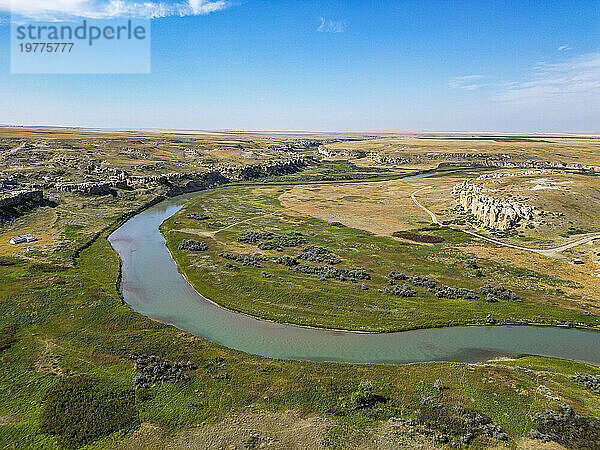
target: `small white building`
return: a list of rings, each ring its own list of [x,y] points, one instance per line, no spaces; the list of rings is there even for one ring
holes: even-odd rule
[[[9,241],[10,244],[18,244],[26,242],[33,242],[37,240],[36,238],[29,233],[21,235],[11,238]]]

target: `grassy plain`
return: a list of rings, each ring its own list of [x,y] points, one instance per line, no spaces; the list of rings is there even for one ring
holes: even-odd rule
[[[115,431],[101,430],[84,448],[108,448],[125,439],[123,445],[144,437],[155,443],[179,442],[188,435],[186,442],[203,442],[210,430],[225,443],[242,446],[251,441],[258,430],[262,436],[279,436],[268,421],[280,415],[292,425],[306,420],[305,441],[329,448],[377,448],[383,424],[390,417],[414,417],[422,396],[429,396],[448,406],[459,404],[478,410],[502,426],[513,442],[519,442],[532,425],[531,413],[556,405],[536,389],[542,383],[581,413],[598,417],[600,413],[600,399],[567,377],[575,372],[600,373],[599,369],[584,364],[533,357],[515,361],[484,364],[433,363],[396,366],[360,365],[283,361],[249,355],[222,347],[169,326],[151,321],[121,305],[115,286],[118,270],[118,260],[103,237],[81,253],[76,267],[67,268],[5,260],[0,268],[1,325],[18,324],[14,342],[0,354],[0,415],[0,442],[6,447],[18,442],[18,448],[62,448],[64,436],[45,433],[40,427],[44,409],[44,395],[67,376],[84,375],[96,381],[98,386],[110,386],[110,391],[123,392],[130,388],[135,371],[128,359],[129,354],[153,353],[165,358],[191,360],[198,366],[188,381],[177,384],[163,384],[135,394],[136,421]],[[360,382],[368,379],[373,383],[375,392],[388,400],[366,410],[353,410],[349,407],[351,394]],[[228,440],[225,427],[217,424],[226,418],[249,424]],[[394,439],[423,440],[433,446],[428,437],[411,438],[410,431],[398,428]],[[477,447],[498,443],[489,438],[477,437],[472,444]],[[439,392],[432,386],[438,377],[447,388]],[[273,448],[285,448],[274,441]]]
[[[553,276],[507,263],[500,263],[482,254],[478,257],[456,248],[473,245],[472,239],[464,233],[444,229],[425,232],[445,239],[439,244],[427,244],[375,235],[367,231],[295,213],[281,206],[279,199],[295,189],[288,186],[270,187],[231,187],[207,192],[188,202],[184,208],[165,222],[160,228],[167,240],[167,245],[180,269],[200,293],[228,309],[275,321],[316,327],[364,331],[397,331],[421,328],[485,323],[488,314],[502,324],[539,324],[598,327],[598,317],[582,314],[592,305],[597,308],[597,302],[589,299],[584,286],[562,276]],[[518,294],[521,300],[488,303],[481,297],[477,299],[439,299],[425,288],[416,288],[417,296],[408,298],[396,297],[384,291],[388,285],[387,274],[392,271],[430,277],[441,284],[477,290],[487,284],[506,286]],[[343,260],[336,268],[363,267],[370,276],[370,280],[323,280],[317,275],[298,273],[272,259],[283,256],[295,257],[303,246],[311,244],[324,247]],[[308,244],[276,250],[259,250],[255,244],[241,243],[236,239],[246,232],[259,230],[281,234],[292,231],[301,232],[308,239]],[[268,258],[258,267],[245,266],[222,257],[223,252],[244,256],[260,254]],[[177,249],[182,239],[200,239],[208,245],[208,251],[195,252]],[[207,214],[211,219],[200,221],[186,216],[193,213]],[[479,274],[468,265],[474,261],[483,273]],[[240,270],[227,269],[226,263],[237,265]],[[320,185],[312,189],[333,189]],[[359,192],[363,187],[352,186]],[[587,302],[573,301],[587,298]],[[370,184],[363,189],[374,189]]]
[[[423,187],[430,186],[416,194],[417,200],[433,212],[440,221],[464,220],[467,216],[456,211],[457,200],[452,196],[452,187],[466,179],[476,179],[480,176],[496,173],[519,174],[524,170],[496,170],[468,168],[462,170],[450,169],[425,178],[392,180],[378,183],[362,183],[306,185],[295,185],[278,198],[288,212],[315,217],[328,222],[340,222],[348,227],[362,229],[381,236],[390,236],[396,231],[420,228],[429,223],[431,217],[413,202],[410,195]],[[600,235],[600,224],[596,212],[600,206],[600,177],[586,175],[563,173],[550,173],[546,175],[514,176],[476,181],[489,195],[499,198],[512,198],[535,207],[540,213],[534,221],[520,224],[507,233],[478,228],[477,232],[506,243],[536,249],[554,248],[591,235]],[[571,305],[597,311],[600,294],[600,239],[556,253],[550,257],[474,239],[467,240],[454,246],[463,253],[536,272],[567,281],[562,287]],[[540,180],[552,180],[551,189],[533,189],[540,184]],[[575,257],[582,259],[585,265],[573,265],[570,260]],[[473,230],[472,226],[463,226],[453,224],[453,228]]]
[[[427,207],[434,211],[440,220],[452,217],[449,211],[455,204],[450,195],[452,187],[466,177],[479,175],[480,171],[473,170],[455,171],[449,170],[438,175],[421,178],[399,179],[376,183],[321,184],[315,186],[297,185],[286,191],[278,199],[289,213],[297,212],[301,215],[315,217],[328,222],[339,222],[349,227],[361,229],[380,236],[390,236],[396,231],[413,229],[425,226],[431,223],[431,217],[416,205],[411,198],[412,193],[426,186],[435,186],[434,192],[423,191],[417,196],[426,200]]]

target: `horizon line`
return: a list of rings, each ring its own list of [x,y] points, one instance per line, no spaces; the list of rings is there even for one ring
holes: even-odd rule
[[[340,134],[426,134],[424,133],[445,135],[450,134],[479,134],[483,135],[506,134],[535,135],[548,137],[552,135],[567,136],[589,136],[600,137],[600,132],[583,131],[579,132],[568,131],[523,131],[513,130],[509,131],[491,130],[412,130],[369,129],[327,130],[289,129],[245,129],[223,128],[216,129],[168,128],[145,127],[135,128],[126,128],[91,126],[65,125],[32,125],[0,124],[0,128],[16,128],[31,129],[35,128],[58,129],[68,130],[73,129],[92,131],[137,132],[141,131],[148,132],[170,132],[175,133],[179,132],[208,133],[233,133],[248,134],[257,133],[266,134],[270,133],[277,134],[290,134],[297,133],[308,134],[312,133],[317,134],[331,133]]]

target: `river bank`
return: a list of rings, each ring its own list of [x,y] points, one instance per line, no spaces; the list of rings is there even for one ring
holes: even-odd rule
[[[264,321],[224,310],[197,293],[179,272],[165,245],[164,239],[158,230],[159,225],[178,210],[192,194],[172,200],[154,206],[127,222],[110,236],[109,240],[123,261],[123,279],[121,290],[128,305],[138,312],[229,347],[266,356],[281,358],[359,362],[399,363],[442,360],[479,361],[498,356],[528,354],[537,354],[600,363],[596,350],[600,344],[600,334],[572,329],[524,327],[458,327],[383,334],[363,334],[305,328]],[[554,348],[549,348],[549,342],[554,344]]]

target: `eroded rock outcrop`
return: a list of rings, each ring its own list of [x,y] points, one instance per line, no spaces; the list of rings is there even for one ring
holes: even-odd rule
[[[43,192],[40,190],[20,190],[16,191],[10,192],[4,195],[0,196],[0,208],[15,207],[23,204],[27,202],[34,202],[39,203],[43,201]]]
[[[534,160],[526,161],[499,161],[486,159],[482,161],[472,161],[468,164],[473,167],[488,167],[510,169],[515,169],[519,168],[524,169],[550,169],[583,173],[595,175],[600,173],[600,166],[589,165],[576,163],[554,162],[550,162]],[[453,167],[463,167],[465,163],[445,162],[440,166]]]
[[[219,172],[224,177],[232,181],[244,181],[274,175],[284,175],[299,172],[309,163],[310,158],[303,155],[299,155],[286,160],[272,160],[257,164],[239,166],[223,165],[212,166],[212,170]]]
[[[459,204],[465,209],[471,212],[480,222],[485,227],[500,230],[506,230],[514,226],[522,220],[529,220],[533,219],[533,208],[529,206],[512,200],[504,199],[500,199],[488,196],[482,188],[476,185],[472,184],[470,180],[466,180],[453,188],[453,195],[458,196]]]
[[[36,190],[21,190],[5,193],[0,196],[0,222],[12,219],[21,215],[39,206],[52,203],[46,200],[43,195],[43,191],[35,189]]]
[[[531,176],[538,175],[545,175],[549,173],[548,170],[540,169],[542,170],[538,170],[530,169],[532,170],[527,170],[515,173],[509,173],[511,172],[506,173],[502,172],[498,173],[482,174],[475,179],[479,180],[494,179],[499,179],[509,177]]]
[[[414,158],[394,156],[384,155],[375,152],[367,153],[367,157],[371,160],[376,163],[387,165],[399,165],[411,163]]]
[[[56,185],[57,189],[62,192],[75,192],[93,195],[105,195],[114,193],[113,188],[128,189],[127,181],[109,181],[107,182],[89,182],[66,184]]]

